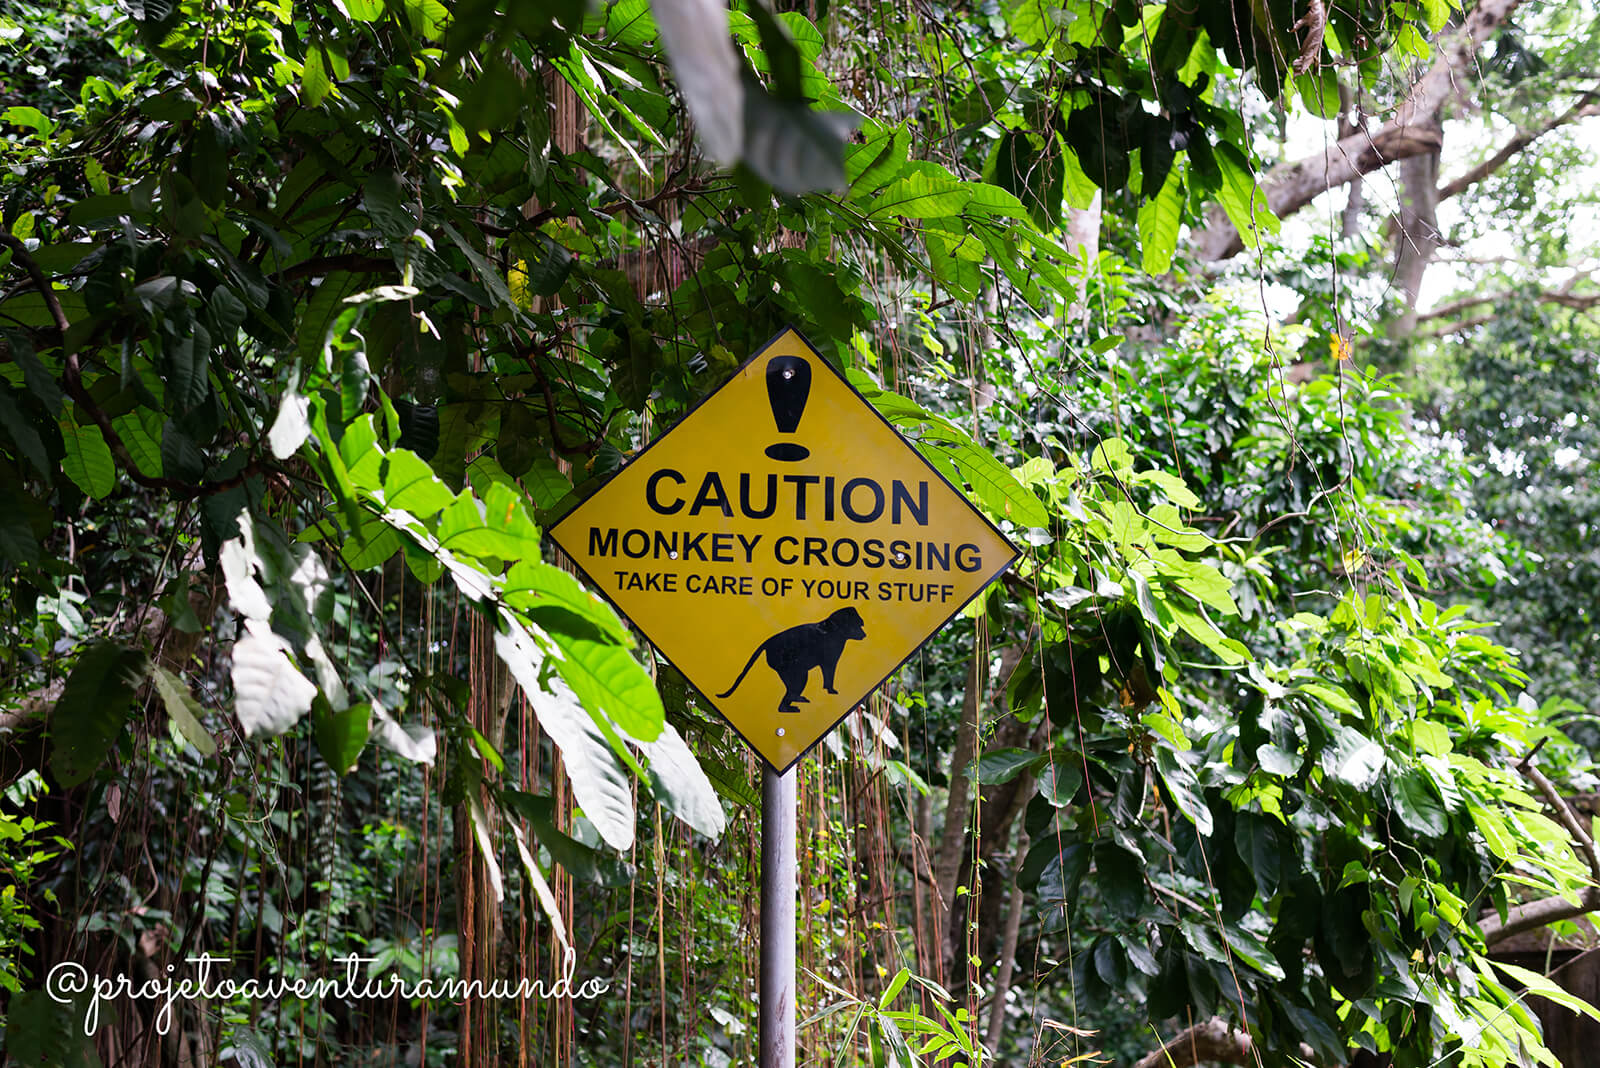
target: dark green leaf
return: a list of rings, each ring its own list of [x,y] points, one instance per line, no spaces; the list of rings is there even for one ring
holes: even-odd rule
[[[49,720],[52,743],[51,768],[63,786],[73,787],[87,780],[103,762],[107,751],[121,734],[146,665],[145,653],[111,642],[101,642],[87,647],[75,664]]]

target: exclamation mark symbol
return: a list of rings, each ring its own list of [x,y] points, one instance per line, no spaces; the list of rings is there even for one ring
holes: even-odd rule
[[[807,361],[797,356],[781,355],[769,359],[766,368],[766,384],[770,405],[777,428],[781,434],[792,435],[797,431],[809,394],[811,371]],[[765,454],[771,459],[782,462],[793,462],[806,459],[810,454],[807,448],[793,441],[781,441],[766,447]]]

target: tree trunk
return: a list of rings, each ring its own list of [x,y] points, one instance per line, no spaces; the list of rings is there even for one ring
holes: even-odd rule
[[[1088,282],[1098,258],[1100,228],[1102,216],[1102,194],[1097,190],[1090,205],[1083,209],[1069,209],[1065,229],[1065,248],[1076,257],[1081,256],[1085,264],[1084,271],[1076,286],[1076,299],[1068,311],[1068,322],[1087,322],[1088,316],[1087,296]]]
[[[1340,82],[1341,111],[1337,131],[1338,139],[1342,141],[1365,131],[1362,95],[1359,80],[1354,90]],[[1360,233],[1362,211],[1365,205],[1364,180],[1360,175],[1350,181],[1346,204],[1341,216],[1341,236],[1348,239]]]
[[[1424,75],[1416,81],[1392,117],[1373,133],[1359,132],[1341,140],[1323,152],[1272,169],[1260,179],[1260,189],[1270,210],[1280,219],[1306,206],[1317,196],[1391,163],[1417,155],[1438,152],[1443,134],[1434,116],[1458,85],[1473,83],[1472,62],[1479,48],[1517,6],[1520,0],[1481,0],[1458,30],[1441,36],[1436,43],[1436,58]],[[1211,211],[1207,227],[1195,235],[1195,248],[1201,259],[1213,261],[1230,258],[1244,249],[1240,234],[1219,208]]]
[[[968,769],[977,755],[978,717],[986,682],[987,654],[980,636],[970,664],[956,746],[950,761],[948,794],[935,868],[935,892],[931,910],[931,927],[938,950],[939,972],[936,981],[948,985],[954,968],[956,947],[959,943],[959,924],[954,922],[956,889],[964,858],[971,804]]]
[[[1404,299],[1404,311],[1387,326],[1390,338],[1405,338],[1415,331],[1418,317],[1418,299],[1423,279],[1440,242],[1437,218],[1439,152],[1434,152],[1408,158],[1401,163],[1401,183],[1400,209],[1396,220],[1393,286]]]

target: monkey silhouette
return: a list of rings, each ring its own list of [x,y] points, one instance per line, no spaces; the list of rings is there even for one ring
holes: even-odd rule
[[[797,703],[809,703],[803,695],[811,670],[820,666],[825,692],[835,695],[834,681],[838,662],[848,641],[866,638],[862,617],[855,607],[846,607],[836,611],[822,621],[794,626],[772,636],[757,647],[728,691],[718,695],[720,699],[731,696],[760,656],[765,652],[768,664],[786,687],[778,708],[779,713],[799,713]]]

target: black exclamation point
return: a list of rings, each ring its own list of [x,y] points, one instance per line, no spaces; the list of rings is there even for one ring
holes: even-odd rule
[[[811,376],[808,362],[798,356],[780,355],[769,360],[766,369],[766,383],[770,406],[779,432],[788,435],[796,432],[808,398]],[[768,446],[764,452],[769,458],[782,462],[800,461],[810,456],[807,447],[785,440]]]

